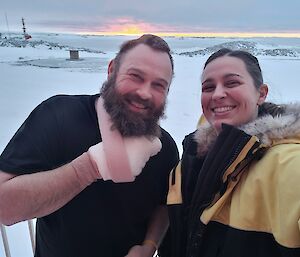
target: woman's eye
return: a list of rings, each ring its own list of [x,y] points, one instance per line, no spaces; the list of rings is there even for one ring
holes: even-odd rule
[[[206,85],[202,87],[202,92],[211,92],[216,88],[212,85]]]
[[[237,86],[241,84],[240,82],[235,80],[233,80],[225,82],[225,85],[228,87],[233,87]]]

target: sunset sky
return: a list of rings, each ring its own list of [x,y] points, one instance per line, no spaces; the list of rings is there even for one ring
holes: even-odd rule
[[[263,35],[267,33],[293,34],[300,37],[300,1],[296,0],[207,0],[177,0],[107,0],[48,0],[44,1],[32,0],[0,0],[0,32],[15,31],[22,31],[21,18],[24,16],[28,32],[60,32],[95,34],[99,33],[129,34],[154,33],[184,34],[195,33],[203,33],[207,35],[214,33],[221,35],[225,33],[246,33],[250,35],[258,33]],[[6,16],[8,23],[7,27]]]

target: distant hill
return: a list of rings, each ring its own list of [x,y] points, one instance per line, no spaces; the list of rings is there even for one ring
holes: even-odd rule
[[[20,47],[18,48],[31,47],[35,48],[38,47],[45,47],[49,49],[49,50],[66,49],[64,50],[74,49],[74,47],[66,45],[62,45],[58,43],[55,43],[42,40],[37,40],[29,39],[31,40],[26,40],[25,41],[23,37],[12,37],[8,38],[0,38],[0,47]],[[97,50],[86,48],[80,48],[76,47],[76,50],[85,51],[83,52],[98,53],[105,54],[104,52]]]
[[[245,41],[230,41],[232,42],[228,42],[220,44],[219,44],[202,49],[192,51],[188,51],[180,53],[178,54],[180,55],[184,55],[192,57],[192,56],[201,55],[205,55],[210,54],[222,48],[228,48],[234,50],[242,50],[247,51],[257,56],[259,55],[274,56],[300,57],[300,50],[295,48],[295,49],[291,48],[289,49],[283,48],[279,48],[267,49],[259,48],[257,43],[253,42]]]

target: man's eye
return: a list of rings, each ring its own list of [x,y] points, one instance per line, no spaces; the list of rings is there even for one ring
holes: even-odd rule
[[[160,83],[154,83],[154,86],[158,88],[165,89],[165,86]]]
[[[142,80],[142,78],[139,74],[133,73],[132,74],[131,72],[130,77],[136,80]]]

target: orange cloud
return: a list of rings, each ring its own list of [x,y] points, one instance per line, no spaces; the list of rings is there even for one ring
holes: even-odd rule
[[[153,33],[165,31],[168,31],[170,28],[160,25],[156,25],[152,24],[142,21],[135,20],[130,17],[121,17],[116,19],[108,21],[102,26],[94,29],[94,33],[96,31],[97,35],[102,33],[107,34],[115,34],[128,35],[149,33]]]
[[[300,38],[300,32],[291,33],[285,32],[287,33],[265,32],[267,33],[259,32],[236,32],[232,31],[222,32],[215,29],[206,27],[204,28],[194,28],[192,29],[184,27],[175,27],[159,24],[148,23],[141,20],[137,20],[130,17],[121,17],[114,19],[110,19],[109,21],[103,22],[103,25],[95,28],[90,28],[90,31],[82,31],[81,34],[85,34],[118,35],[139,35],[147,33],[150,33],[162,36],[194,37],[295,37]]]

